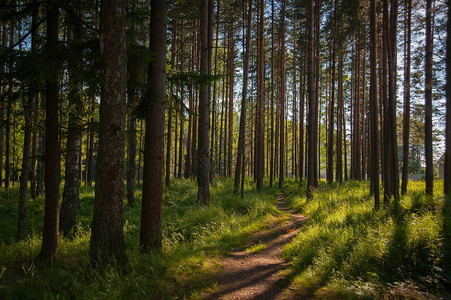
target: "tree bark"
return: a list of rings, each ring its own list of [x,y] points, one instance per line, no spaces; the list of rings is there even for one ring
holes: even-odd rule
[[[247,96],[248,74],[249,65],[250,47],[251,28],[252,12],[252,0],[249,0],[248,5],[248,11],[247,28],[245,40],[245,51],[243,71],[243,83],[242,96],[241,109],[239,131],[238,146],[236,164],[235,172],[234,189],[234,194],[238,193],[238,189],[240,184],[240,178],[242,171],[241,169],[243,168],[243,173],[245,167],[244,163],[245,151],[246,120],[247,106]]]
[[[284,179],[284,167],[285,161],[284,157],[285,153],[285,104],[286,101],[285,96],[286,85],[285,68],[285,11],[286,1],[282,0],[280,34],[280,44],[281,46],[279,50],[280,52],[280,100],[280,110],[279,133],[280,143],[279,174],[279,180],[278,184],[279,188],[282,188]]]
[[[264,123],[265,113],[264,109],[265,89],[265,77],[264,62],[265,58],[264,53],[264,0],[259,1],[259,16],[257,44],[258,49],[257,60],[257,90],[256,113],[256,123],[255,156],[255,167],[256,188],[259,193],[263,186],[263,181],[265,165],[264,148],[265,147],[264,140],[265,135],[264,130]]]
[[[445,152],[445,164],[444,168],[445,172],[444,177],[444,194],[449,196],[451,193],[451,62],[451,24],[450,20],[451,14],[451,2],[447,1],[448,7],[447,32],[446,53],[446,83],[447,81],[446,90],[446,129]]]
[[[27,193],[28,179],[31,169],[31,155],[30,151],[32,140],[32,132],[33,107],[37,102],[37,94],[33,94],[28,97],[24,97],[23,102],[25,127],[24,128],[23,156],[22,163],[22,168],[20,177],[19,198],[17,237],[20,240],[25,238],[27,233]],[[38,30],[37,25],[38,12],[36,8],[32,12],[32,27],[35,28],[32,32],[31,37],[31,50],[34,54],[37,50]],[[31,83],[35,85],[36,81]],[[3,119],[3,113],[0,118]]]
[[[94,179],[94,170],[93,166],[94,152],[94,135],[95,131],[94,124],[94,117],[91,117],[89,123],[88,127],[89,133],[88,131],[89,137],[89,146],[87,156],[87,163],[86,167],[87,177],[87,182],[88,186],[92,186],[92,182]],[[94,96],[91,100],[91,113],[94,114],[95,112],[95,101]]]
[[[333,35],[332,58],[332,63],[331,86],[331,99],[329,111],[328,137],[328,150],[327,161],[328,159],[327,168],[327,182],[332,184],[333,180],[333,153],[334,121],[335,99],[335,66],[336,60],[337,40],[336,42],[337,36],[337,18],[338,0],[335,0],[334,9],[334,24]]]
[[[197,169],[198,191],[198,201],[205,206],[210,206],[209,174],[209,126],[209,95],[208,90],[210,87],[210,83],[201,86],[199,94],[199,115],[198,138],[198,160]],[[208,0],[201,0],[200,11],[200,70],[201,74],[209,74],[208,49],[211,45],[208,44],[208,11],[213,8],[208,6]]]
[[[231,22],[229,30],[229,43],[230,47],[229,60],[229,85],[230,85],[229,89],[228,112],[228,133],[227,138],[228,136],[227,157],[227,176],[230,177],[232,173],[232,161],[233,139],[233,133],[234,121],[233,123],[234,115],[234,99],[235,65],[235,46],[234,35],[235,31],[233,22]]]
[[[107,263],[115,263],[122,268],[128,267],[128,260],[126,256],[123,229],[124,164],[126,107],[126,68],[127,64],[125,36],[125,0],[101,0],[100,32],[101,68],[101,98],[100,103],[98,136],[99,134],[98,157],[96,171],[95,200],[91,229],[90,252],[90,261],[92,265],[100,267]]]
[[[46,111],[45,134],[45,208],[43,232],[41,250],[38,256],[38,260],[48,261],[55,260],[57,256],[58,241],[59,237],[58,226],[59,220],[58,215],[59,201],[59,164],[60,152],[58,140],[58,91],[57,72],[52,74],[52,80],[46,81]],[[47,31],[47,50],[50,57],[56,54],[58,45],[58,32],[59,10],[55,0],[48,2]]]
[[[308,0],[307,5],[307,13],[308,35],[308,45],[307,49],[308,53],[307,66],[308,66],[307,75],[308,108],[308,162],[307,169],[308,167],[307,188],[307,198],[310,199],[312,198],[313,189],[315,185],[314,181],[315,175],[315,132],[314,128],[315,120],[315,110],[314,83],[314,54],[313,43],[314,39],[313,34],[313,17],[314,11],[313,0]]]
[[[405,3],[405,24],[404,57],[405,55],[404,64],[404,101],[403,124],[403,154],[402,177],[401,194],[405,195],[407,191],[407,187],[409,171],[409,147],[410,125],[410,76],[411,54],[411,12],[412,0],[407,0]]]
[[[369,157],[371,166],[370,170],[371,172],[371,190],[374,196],[375,209],[378,210],[380,205],[379,194],[379,174],[378,129],[379,126],[377,108],[378,104],[377,93],[377,45],[376,28],[377,24],[376,13],[376,0],[371,0],[370,7],[370,84],[369,106],[370,116],[370,134],[371,156]]]
[[[270,158],[270,179],[269,186],[271,187],[273,186],[274,170],[274,0],[271,0],[271,108],[270,112],[271,124],[271,137],[270,142],[271,144],[270,149],[271,153]]]
[[[154,60],[149,64],[148,75],[148,87],[151,104],[146,109],[146,127],[144,157],[144,171],[140,239],[140,252],[146,253],[152,250],[161,251],[162,243],[162,217],[163,195],[163,179],[164,147],[164,125],[166,94],[166,39],[167,5],[165,0],[151,0],[150,38],[149,42],[150,46],[150,51],[154,56]]]
[[[342,144],[343,140],[343,84],[343,51],[341,41],[340,42],[338,53],[339,57],[338,68],[338,96],[337,115],[337,119],[336,154],[336,181],[341,183],[343,180],[343,148]]]
[[[74,53],[77,56],[68,62],[69,83],[69,121],[67,134],[66,153],[65,181],[60,214],[60,230],[64,235],[75,234],[73,230],[76,224],[76,211],[80,206],[79,192],[80,184],[80,169],[82,134],[82,116],[83,110],[82,97],[80,93],[81,88],[79,78],[82,66],[81,52],[82,50],[78,44],[80,41],[80,30],[75,20],[71,20],[72,29],[70,33],[70,39],[74,44]]]
[[[425,154],[426,168],[425,172],[426,190],[426,194],[431,195],[433,194],[433,155],[432,132],[433,127],[432,124],[432,88],[433,84],[432,79],[432,56],[433,48],[432,17],[432,0],[426,0],[426,37],[425,60]]]

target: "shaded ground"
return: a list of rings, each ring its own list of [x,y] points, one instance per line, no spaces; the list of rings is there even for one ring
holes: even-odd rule
[[[230,252],[221,262],[223,270],[214,280],[218,285],[211,291],[204,293],[199,296],[200,299],[297,299],[295,292],[289,289],[290,282],[285,278],[283,271],[288,268],[289,264],[282,259],[282,249],[299,231],[301,226],[308,218],[287,208],[284,204],[285,194],[281,193],[277,198],[278,202],[277,206],[279,210],[286,213],[286,217],[282,223],[275,223],[273,227],[255,237],[246,250],[242,249]]]

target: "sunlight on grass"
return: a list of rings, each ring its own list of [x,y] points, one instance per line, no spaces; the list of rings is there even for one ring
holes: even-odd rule
[[[266,249],[267,245],[264,243],[258,243],[258,244],[251,246],[245,249],[245,252],[248,253],[260,253],[264,251]]]
[[[245,200],[233,194],[233,179],[223,179],[214,181],[211,187],[211,205],[208,209],[197,204],[197,186],[194,180],[175,180],[171,181],[171,187],[164,190],[163,221],[163,252],[144,255],[138,254],[141,199],[142,184],[138,184],[135,195],[136,203],[132,206],[124,203],[124,231],[127,253],[133,270],[128,274],[120,274],[114,267],[104,271],[97,271],[89,268],[89,259],[90,227],[94,201],[94,188],[84,186],[80,189],[81,207],[77,215],[76,237],[71,238],[59,237],[58,261],[52,269],[42,269],[34,265],[33,260],[40,250],[44,200],[42,196],[29,202],[28,209],[29,237],[26,241],[15,242],[17,199],[18,193],[16,188],[1,192],[0,211],[3,217],[0,221],[3,226],[0,237],[0,298],[31,298],[35,297],[58,298],[116,298],[127,299],[144,298],[165,299],[190,297],[213,283],[208,279],[219,270],[219,256],[233,248],[245,246],[252,234],[258,232],[275,219],[273,215],[278,213],[275,207],[275,191],[265,187],[260,195],[256,192],[252,181],[246,181],[246,195]]]
[[[331,288],[331,294],[342,293],[350,297],[380,297],[387,293],[398,292],[397,286],[401,285],[436,293],[444,290],[443,282],[447,275],[443,267],[445,263],[443,238],[444,214],[443,197],[440,193],[443,182],[437,181],[434,188],[436,192],[433,197],[424,196],[424,182],[410,182],[407,195],[400,198],[400,210],[398,218],[392,215],[393,207],[375,212],[373,208],[373,200],[369,193],[369,182],[355,182],[351,181],[339,186],[334,184],[330,187],[324,183],[314,192],[313,200],[307,201],[305,197],[305,185],[288,183],[287,187],[294,190],[287,200],[290,205],[310,218],[308,222],[290,244],[286,245],[283,251],[284,257],[292,262],[293,270],[290,276],[293,285],[300,287],[301,296],[308,297],[327,295],[327,288]]]

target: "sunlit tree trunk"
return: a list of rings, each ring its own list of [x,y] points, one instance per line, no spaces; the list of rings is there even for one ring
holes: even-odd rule
[[[198,201],[206,206],[210,206],[210,201],[209,162],[210,164],[209,155],[209,119],[210,115],[209,108],[209,92],[210,84],[208,83],[199,93],[199,115],[198,138],[198,159],[197,170],[198,192]],[[201,74],[209,74],[208,49],[211,45],[208,44],[208,10],[214,8],[209,6],[207,0],[201,0],[200,9],[200,70]]]
[[[234,193],[238,193],[238,189],[240,184],[241,169],[245,167],[244,163],[245,153],[245,136],[246,128],[247,96],[248,74],[249,65],[250,47],[251,28],[252,12],[252,0],[249,0],[248,5],[248,9],[247,28],[245,40],[245,51],[243,71],[243,84],[242,95],[241,108],[239,134],[237,155],[235,173],[234,189]]]

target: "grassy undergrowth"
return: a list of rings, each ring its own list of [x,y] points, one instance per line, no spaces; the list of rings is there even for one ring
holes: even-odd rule
[[[295,239],[284,247],[283,256],[292,262],[292,269],[289,277],[294,286],[298,287],[302,297],[357,298],[405,297],[412,298],[451,297],[450,254],[450,244],[451,212],[442,195],[443,187],[442,182],[436,182],[434,188],[436,192],[433,197],[424,196],[424,182],[409,182],[408,194],[400,199],[399,215],[394,217],[394,204],[375,212],[373,200],[369,193],[369,182],[354,182],[350,181],[340,185],[329,186],[323,182],[314,193],[313,200],[307,201],[305,195],[305,184],[289,183],[285,188],[290,191],[287,198],[289,205],[310,218]]]
[[[211,284],[207,279],[218,270],[218,257],[232,248],[244,246],[252,233],[257,232],[273,219],[277,211],[275,207],[275,192],[266,187],[259,196],[249,182],[246,186],[246,198],[243,200],[232,194],[232,180],[219,180],[214,182],[211,189],[211,208],[204,208],[196,204],[197,188],[195,181],[187,180],[173,180],[170,188],[164,191],[163,235],[164,239],[163,252],[146,255],[138,254],[139,235],[141,186],[137,187],[136,196],[137,202],[134,206],[124,205],[124,229],[127,251],[132,267],[131,274],[121,275],[113,268],[102,272],[89,269],[88,259],[90,230],[94,198],[94,188],[81,188],[81,208],[77,217],[78,225],[76,237],[71,239],[61,238],[59,245],[59,259],[52,268],[40,268],[33,263],[33,259],[39,252],[43,220],[44,198],[40,197],[28,202],[28,224],[30,236],[26,241],[15,242],[18,191],[16,187],[1,193],[0,206],[0,281],[0,298],[124,298],[128,299],[143,298],[162,299],[195,296],[198,291]]]

